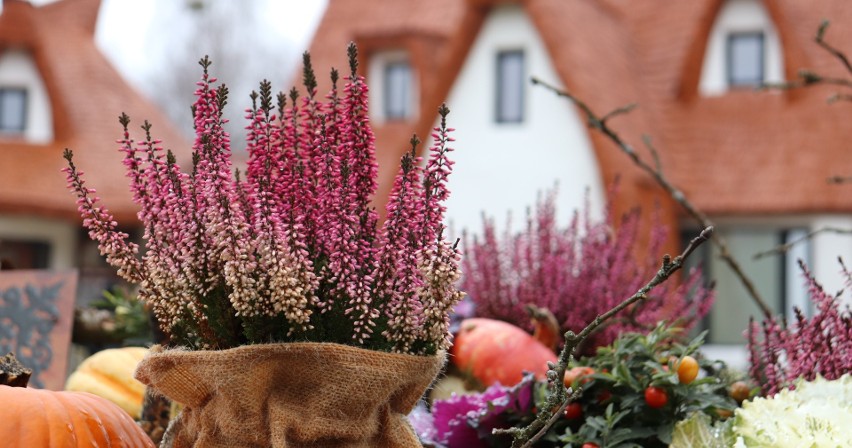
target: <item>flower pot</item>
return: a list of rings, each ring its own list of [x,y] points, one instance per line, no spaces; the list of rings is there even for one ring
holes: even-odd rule
[[[284,448],[320,446],[327,447],[408,447],[420,445],[406,418],[445,362],[445,353],[429,357],[373,351],[339,344],[305,343],[258,344],[217,351],[163,350],[157,347],[140,363],[135,374],[136,378],[156,391],[183,405],[185,409],[171,423],[163,439],[162,447],[257,447]]]

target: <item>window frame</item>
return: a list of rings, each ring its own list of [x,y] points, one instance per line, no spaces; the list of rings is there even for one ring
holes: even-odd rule
[[[28,125],[27,121],[29,97],[29,93],[27,87],[19,87],[5,86],[0,88],[0,133],[5,134],[14,134],[12,135],[23,134],[26,130]],[[3,120],[2,116],[3,110],[2,104],[5,96],[12,92],[17,92],[21,94],[23,98],[21,109],[21,128],[7,128],[3,126]]]
[[[766,56],[767,52],[766,43],[766,36],[764,30],[755,30],[751,31],[739,31],[727,33],[725,50],[726,52],[725,59],[726,63],[725,74],[727,84],[729,88],[750,88],[759,86],[766,81]],[[760,53],[758,60],[758,65],[759,69],[758,78],[754,81],[739,81],[734,79],[734,73],[733,50],[736,39],[746,37],[758,37]]]
[[[383,64],[382,71],[383,82],[382,89],[382,113],[384,121],[404,121],[412,119],[414,115],[414,76],[412,64],[409,59],[390,59]],[[392,99],[390,81],[392,71],[399,67],[403,67],[407,68],[407,101],[404,105],[404,110],[402,114],[398,114],[391,110],[392,106],[391,97]]]
[[[790,252],[786,252],[765,262],[775,264],[773,269],[777,287],[775,294],[763,295],[768,305],[790,321],[794,319],[791,306],[799,307],[808,317],[814,315],[809,299],[797,300],[794,295],[802,293],[806,294],[806,288],[798,284],[797,280],[801,280],[796,261],[800,257],[809,265],[812,261],[812,244],[808,239],[796,245]],[[782,225],[769,224],[765,225],[733,224],[718,226],[716,231],[728,239],[734,233],[762,235],[771,235],[775,237],[774,247],[790,243],[809,233],[809,228],[806,224],[786,223]],[[718,255],[716,247],[709,245],[702,245],[685,261],[684,272],[701,265],[703,278],[701,283],[706,286],[720,280],[720,273],[714,271],[714,267],[721,267],[729,275],[731,280],[739,281],[733,273],[729,271],[723,261],[712,262]],[[696,335],[702,331],[707,331],[705,342],[715,347],[734,347],[742,344],[721,340],[714,327],[714,312],[712,308],[695,327],[692,334]],[[688,226],[681,230],[681,243],[684,248],[699,230]],[[794,286],[790,283],[791,267],[794,274]],[[742,300],[751,301],[750,297],[742,296]],[[793,251],[800,251],[800,255],[794,255]],[[717,297],[714,307],[721,300]]]
[[[495,105],[494,118],[496,123],[501,124],[519,124],[525,121],[525,115],[526,92],[524,80],[526,76],[526,53],[524,49],[520,48],[501,50],[497,52],[495,60],[496,81],[495,86]],[[519,110],[516,117],[508,117],[504,112],[504,96],[503,83],[505,74],[503,68],[503,61],[510,57],[515,57],[520,55],[522,73],[520,78],[519,89]]]

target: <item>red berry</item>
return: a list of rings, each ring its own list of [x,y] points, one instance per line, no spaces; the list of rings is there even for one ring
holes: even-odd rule
[[[583,412],[581,404],[576,402],[572,402],[566,407],[564,413],[564,417],[569,420],[573,420],[577,419],[581,417]]]
[[[667,404],[668,400],[668,396],[665,390],[661,388],[653,386],[648,386],[650,387],[646,388],[644,394],[646,403],[652,408],[661,408]]]

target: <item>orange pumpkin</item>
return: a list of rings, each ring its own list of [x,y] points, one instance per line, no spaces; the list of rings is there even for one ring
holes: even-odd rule
[[[0,440],[4,448],[65,448],[88,447],[154,448],[154,444],[128,414],[116,405],[100,397],[85,392],[58,392],[25,387],[29,374],[7,367],[13,362],[19,366],[10,353],[0,361],[0,382]],[[18,387],[6,385],[17,383]]]
[[[452,361],[462,371],[472,376],[485,386],[489,386],[497,382],[508,386],[517,384],[522,378],[524,371],[534,373],[538,379],[544,379],[548,369],[547,362],[556,362],[557,358],[554,351],[517,326],[498,320],[483,318],[471,318],[462,321],[450,352]]]

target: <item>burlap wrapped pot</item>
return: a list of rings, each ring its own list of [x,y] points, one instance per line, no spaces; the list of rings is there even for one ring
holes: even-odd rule
[[[161,447],[229,448],[364,447],[416,447],[420,445],[406,417],[443,365],[445,353],[429,357],[387,353],[328,343],[284,343],[249,345],[218,351],[163,350],[155,346],[137,367],[135,377],[158,392],[183,405],[185,410],[171,422]]]

